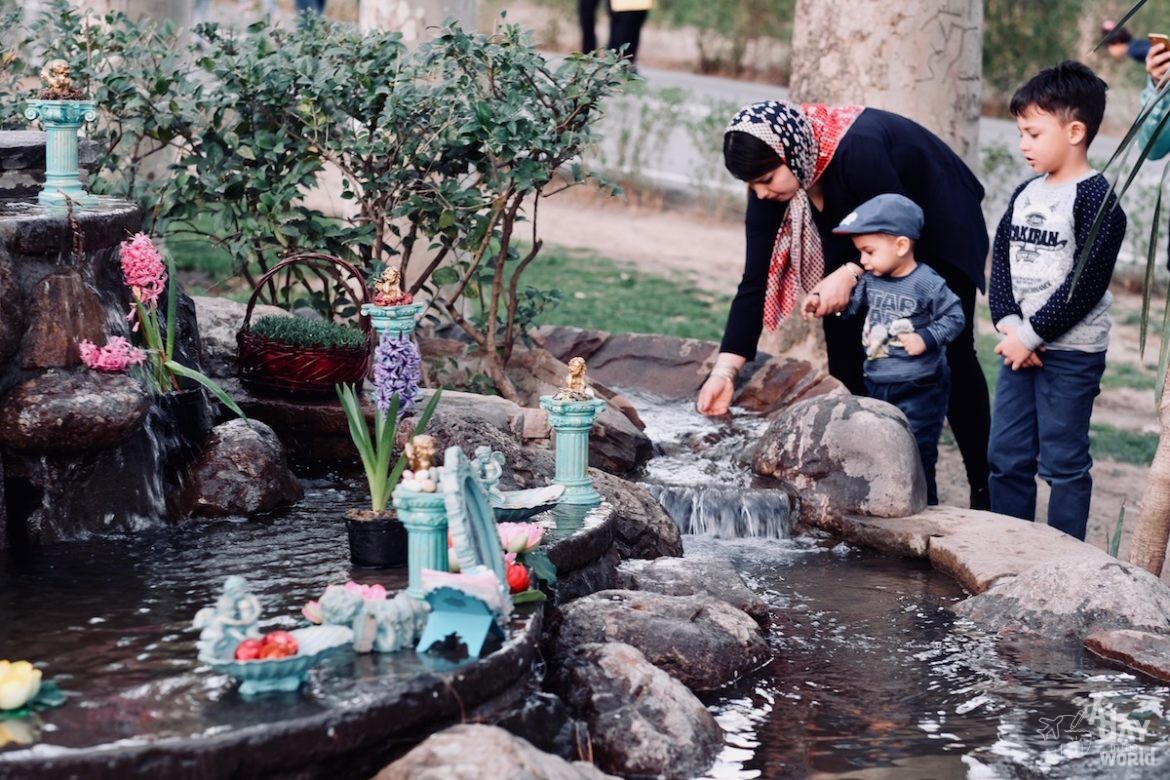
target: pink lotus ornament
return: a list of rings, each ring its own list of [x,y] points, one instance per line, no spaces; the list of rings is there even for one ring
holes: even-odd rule
[[[544,531],[538,523],[499,523],[497,527],[502,546],[505,552],[521,554],[531,552],[539,546]]]
[[[324,619],[320,603],[316,600],[311,600],[304,605],[301,611],[303,616],[311,623],[315,625],[321,625]]]

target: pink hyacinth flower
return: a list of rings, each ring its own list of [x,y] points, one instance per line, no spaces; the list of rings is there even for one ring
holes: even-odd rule
[[[303,616],[311,623],[318,625],[323,624],[323,613],[319,601],[315,600],[311,600],[305,604],[301,611]]]
[[[125,283],[130,287],[135,300],[156,309],[159,296],[165,291],[168,276],[161,255],[146,234],[140,232],[121,244],[119,254]]]
[[[123,337],[117,336],[110,338],[107,344],[103,347],[98,347],[88,340],[83,340],[78,345],[82,360],[89,369],[111,373],[124,372],[131,366],[143,363],[146,358],[146,353],[142,350],[133,346]]]
[[[507,552],[516,553],[525,553],[533,551],[540,545],[543,529],[536,523],[499,523],[497,527],[503,549]]]
[[[369,600],[374,601],[387,599],[387,590],[381,584],[369,585],[363,585],[350,580],[344,586],[346,590],[357,594],[364,600]]]

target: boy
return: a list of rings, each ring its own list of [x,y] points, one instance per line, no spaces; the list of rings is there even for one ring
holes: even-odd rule
[[[867,357],[863,370],[868,396],[893,404],[907,417],[916,440],[926,479],[928,504],[938,504],[935,474],[939,438],[947,409],[950,382],[945,346],[961,332],[965,321],[960,300],[932,268],[916,263],[913,244],[921,235],[924,219],[922,209],[911,200],[899,194],[884,194],[868,200],[843,219],[833,233],[851,236],[865,273],[851,265],[858,280],[844,315],[849,316],[868,306],[861,340]],[[802,306],[805,316],[814,314],[819,304],[814,291]]]
[[[1028,520],[1034,520],[1037,472],[1051,487],[1047,524],[1084,540],[1092,487],[1088,426],[1104,367],[1110,327],[1108,286],[1127,224],[1107,181],[1089,166],[1087,152],[1104,116],[1106,84],[1084,64],[1068,61],[1040,72],[1016,91],[1009,106],[1021,133],[1020,148],[1029,166],[1040,175],[1017,188],[997,229],[993,248],[989,301],[992,318],[1001,340],[994,351],[1003,358],[997,383],[989,445],[991,510]],[[1094,217],[1107,200],[1106,217],[1091,246],[1087,246]],[[1086,246],[1089,252],[1081,275],[1073,286],[1075,265]]]

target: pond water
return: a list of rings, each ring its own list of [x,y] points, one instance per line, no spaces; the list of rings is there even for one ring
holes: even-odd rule
[[[1038,640],[996,638],[954,615],[949,607],[968,596],[956,582],[920,560],[889,557],[812,537],[792,537],[788,500],[749,476],[747,449],[768,423],[743,413],[719,424],[699,417],[687,404],[664,404],[642,396],[636,403],[661,454],[649,463],[643,479],[682,526],[687,557],[732,560],[749,585],[771,605],[772,624],[767,633],[776,659],[757,676],[706,700],[726,732],[726,747],[708,776],[716,778],[886,778],[893,780],[960,778],[1164,778],[1170,776],[1170,727],[1164,719],[1170,688],[1101,664],[1079,647]]]

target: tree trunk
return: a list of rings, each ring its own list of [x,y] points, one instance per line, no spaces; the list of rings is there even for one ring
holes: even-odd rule
[[[433,36],[435,31],[449,18],[454,18],[465,31],[473,32],[476,28],[475,0],[361,0],[358,15],[359,28],[363,31],[380,30],[399,31],[408,45]]]
[[[1141,510],[1132,540],[1129,557],[1131,563],[1159,576],[1164,565],[1168,538],[1170,534],[1170,394],[1164,394],[1159,407],[1161,430],[1158,446],[1153,459],[1141,501]],[[1170,377],[1170,366],[1166,374]]]
[[[978,165],[978,123],[981,106],[983,0],[902,0],[896,4],[883,0],[798,0],[795,13],[790,91],[794,101],[839,104],[857,104],[889,110],[916,120],[946,141],[975,170]]]

